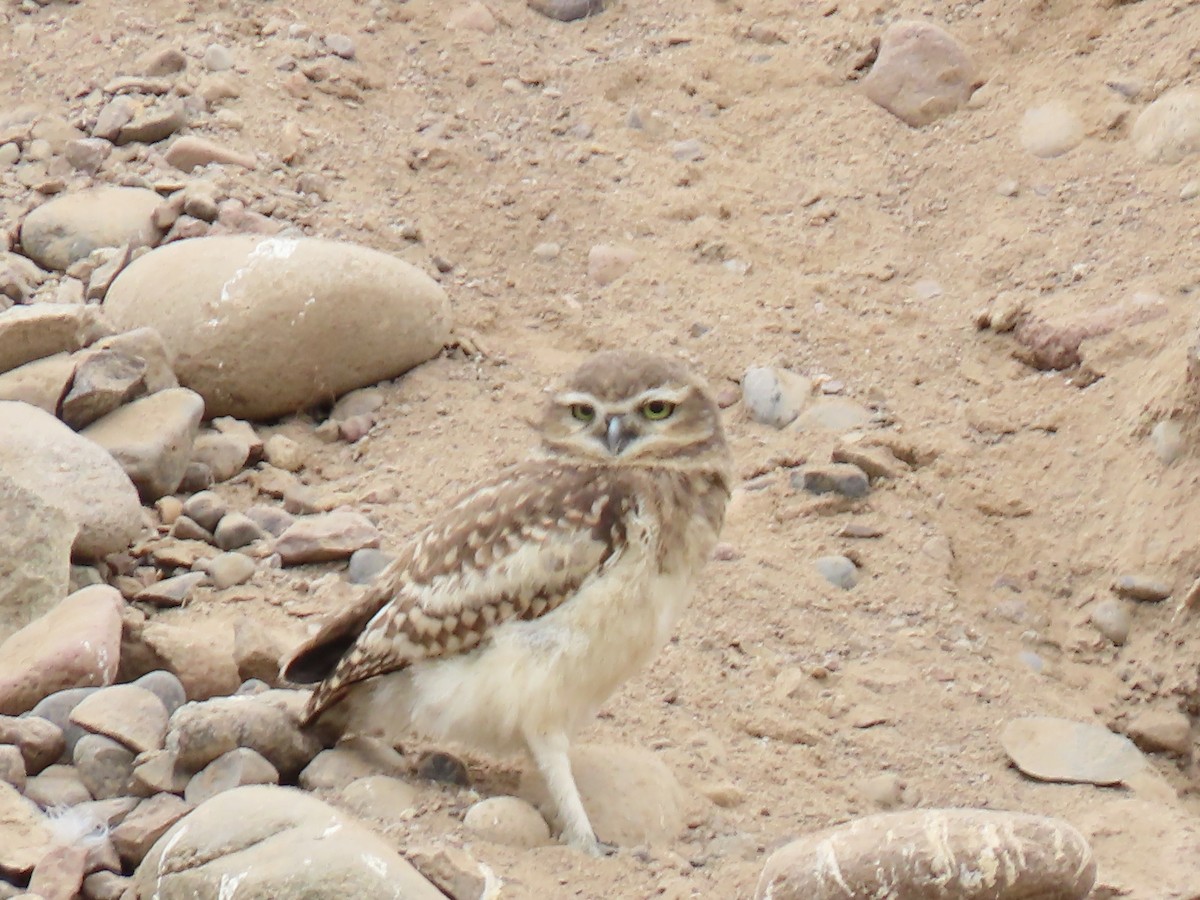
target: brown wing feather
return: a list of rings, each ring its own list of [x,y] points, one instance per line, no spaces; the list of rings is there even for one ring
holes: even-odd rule
[[[477,647],[494,627],[513,619],[535,619],[567,601],[587,578],[599,571],[624,543],[623,521],[631,496],[610,469],[540,462],[515,467],[482,484],[433,520],[383,573],[356,606],[339,615],[300,648],[283,669],[286,677],[322,677],[305,711],[309,722],[339,700],[353,684],[424,660],[465,652]]]

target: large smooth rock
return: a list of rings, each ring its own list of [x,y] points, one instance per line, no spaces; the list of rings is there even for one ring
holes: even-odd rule
[[[47,614],[14,634],[0,646],[0,714],[16,715],[31,709],[40,701],[54,692],[68,688],[112,684],[119,661],[121,633],[121,610],[125,602],[117,590],[106,585],[94,585],[73,593]]]
[[[196,897],[233,896],[235,884],[237,900],[273,900],[284,897],[357,897],[378,900],[446,900],[444,896],[383,839],[356,821],[318,799],[291,788],[256,785],[225,791],[197,807],[160,837],[136,871],[133,882],[139,896],[170,900],[191,900]]]
[[[74,351],[110,334],[111,330],[103,320],[99,310],[93,306],[71,306],[55,304],[38,304],[31,306],[16,306],[0,313],[0,372],[6,372],[24,364],[62,352]]]
[[[78,435],[50,414],[24,403],[0,401],[0,472],[24,488],[40,495],[48,504],[61,508],[79,529],[71,551],[78,558],[95,559],[124,550],[145,527],[137,490],[111,455],[91,441]]]
[[[79,528],[62,509],[47,502],[44,497],[21,486],[7,476],[0,474],[0,635],[7,636],[10,630],[24,626],[49,610],[68,594],[71,548]]]
[[[687,793],[668,766],[655,753],[639,748],[616,745],[579,745],[571,749],[571,766],[584,805],[596,835],[602,841],[626,847],[643,844],[664,845],[676,840],[683,831],[689,799]],[[523,775],[518,794],[549,815],[556,814],[542,778],[533,770],[527,769]]]
[[[449,306],[443,289],[420,270],[387,254],[351,244],[308,238],[299,239],[240,235],[205,237],[171,243],[141,257],[122,272],[106,296],[105,307],[109,319],[119,328],[155,327],[174,356],[179,382],[204,396],[208,415],[269,419],[334,398],[347,391],[396,376],[437,354],[449,336]]]
[[[65,193],[41,205],[29,213],[22,224],[20,239],[23,252],[45,268],[62,271],[99,248],[129,245],[136,247],[156,244],[163,234],[153,223],[153,213],[162,200],[154,190],[129,187],[100,187],[84,191]]]
[[[149,503],[178,489],[192,456],[194,443],[204,412],[204,400],[200,395],[185,388],[174,388],[143,397],[108,414],[83,430],[82,435],[105,448],[122,467],[145,502]]]
[[[954,37],[932,22],[901,20],[890,25],[883,34],[877,59],[862,84],[867,97],[912,127],[921,127],[955,111],[966,103],[977,84],[975,67],[970,57]]]
[[[1141,112],[1131,130],[1131,138],[1139,155],[1150,162],[1174,164],[1195,153],[1200,152],[1200,90],[1187,87],[1177,87],[1164,93]]]
[[[957,900],[1018,900],[1032,897],[1080,900],[1088,895],[1096,877],[1096,864],[1086,839],[1074,828],[1061,820],[1025,814],[977,809],[910,810],[869,816],[795,840],[774,852],[765,865],[755,895],[756,900],[841,900],[848,897],[953,898]]]

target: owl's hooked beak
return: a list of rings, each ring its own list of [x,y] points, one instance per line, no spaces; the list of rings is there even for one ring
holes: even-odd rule
[[[618,455],[626,449],[638,435],[635,431],[628,429],[625,417],[621,415],[616,415],[609,418],[606,423],[605,444],[611,453]]]

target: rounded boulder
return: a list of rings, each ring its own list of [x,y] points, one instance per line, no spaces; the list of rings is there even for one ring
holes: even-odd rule
[[[154,224],[153,214],[162,201],[160,196],[151,189],[128,187],[103,187],[60,195],[31,211],[23,222],[20,235],[21,247],[26,255],[47,269],[63,271],[98,248],[117,247],[127,244],[136,247],[156,244],[163,234]]]
[[[449,303],[442,288],[422,271],[388,254],[352,244],[312,238],[241,236],[204,237],[171,243],[144,255],[124,270],[111,287],[105,302],[106,315],[121,329],[155,327],[174,356],[178,381],[205,397],[207,415],[259,419],[274,418],[333,399],[347,391],[399,375],[438,353],[450,335]]]

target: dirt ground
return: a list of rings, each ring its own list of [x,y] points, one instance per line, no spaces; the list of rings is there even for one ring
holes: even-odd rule
[[[736,403],[726,416],[739,474],[753,484],[737,492],[724,537],[735,558],[712,562],[676,642],[610,702],[584,740],[653,747],[688,786],[736,785],[732,806],[711,806],[676,846],[592,861],[557,847],[529,851],[473,846],[515,897],[748,897],[768,852],[788,838],[879,809],[879,775],[899,776],[902,806],[980,806],[1063,816],[1091,838],[1101,870],[1095,897],[1200,898],[1200,809],[1190,760],[1154,755],[1161,781],[1144,790],[1035,783],[1008,765],[998,734],[1011,717],[1044,714],[1122,727],[1144,710],[1177,711],[1196,682],[1200,613],[1174,613],[1199,571],[1200,462],[1189,436],[1180,458],[1164,466],[1148,435],[1159,419],[1197,420],[1184,379],[1196,321],[1198,200],[1180,199],[1184,185],[1200,176],[1200,156],[1166,167],[1141,161],[1127,136],[1138,111],[1163,91],[1197,77],[1200,8],[1182,0],[1111,5],[1093,0],[987,0],[883,3],[870,0],[620,0],[598,17],[565,25],[536,14],[521,0],[490,0],[495,33],[450,27],[465,0],[86,3],[0,10],[0,93],[8,107],[35,104],[69,113],[149,49],[180,46],[199,77],[204,48],[218,42],[233,52],[238,93],[192,129],[275,163],[221,175],[231,194],[314,235],[351,240],[393,253],[439,276],[452,301],[457,331],[475,337],[485,356],[450,352],[387,386],[381,423],[358,445],[319,443],[307,416],[272,425],[312,450],[304,480],[325,490],[350,492],[395,543],[470,481],[525,453],[543,385],[594,349],[639,346],[692,359],[718,388],[735,385],[748,365],[775,365],[843,385],[843,395],[874,410],[874,426],[920,464],[852,505],[819,504],[790,486],[790,466],[828,461],[836,436],[756,425]],[[948,28],[972,53],[986,82],[966,109],[919,131],[864,98],[857,70],[888,22],[922,17]],[[1037,371],[1014,358],[1013,336],[977,330],[976,313],[1005,291],[1048,319],[1083,314],[1144,290],[1162,296],[1167,315],[1083,344],[1090,373]],[[233,599],[214,597],[168,615],[199,622],[250,617],[291,636],[303,627],[283,611],[297,593],[295,573]],[[1133,604],[1130,640],[1115,648],[1087,620],[1116,577],[1139,572],[1170,584],[1174,595],[1162,604]],[[1025,110],[1054,99],[1071,106],[1086,126],[1084,142],[1064,157],[1037,159],[1017,139]],[[352,38],[355,59],[321,58],[337,91],[289,89],[293,24]],[[460,831],[468,797],[430,788],[437,798],[398,840]],[[630,247],[638,257],[625,276],[602,288],[587,278],[588,250],[598,243]],[[847,553],[863,570],[854,590],[833,588],[814,569],[815,558]],[[481,762],[481,791],[513,781],[520,764]],[[847,522],[877,526],[878,539],[838,537]],[[328,199],[298,192],[299,178],[316,174]],[[698,140],[702,159],[676,159],[675,142]],[[532,251],[549,241],[561,246],[556,259]],[[299,575],[312,581],[337,567],[313,567]]]

